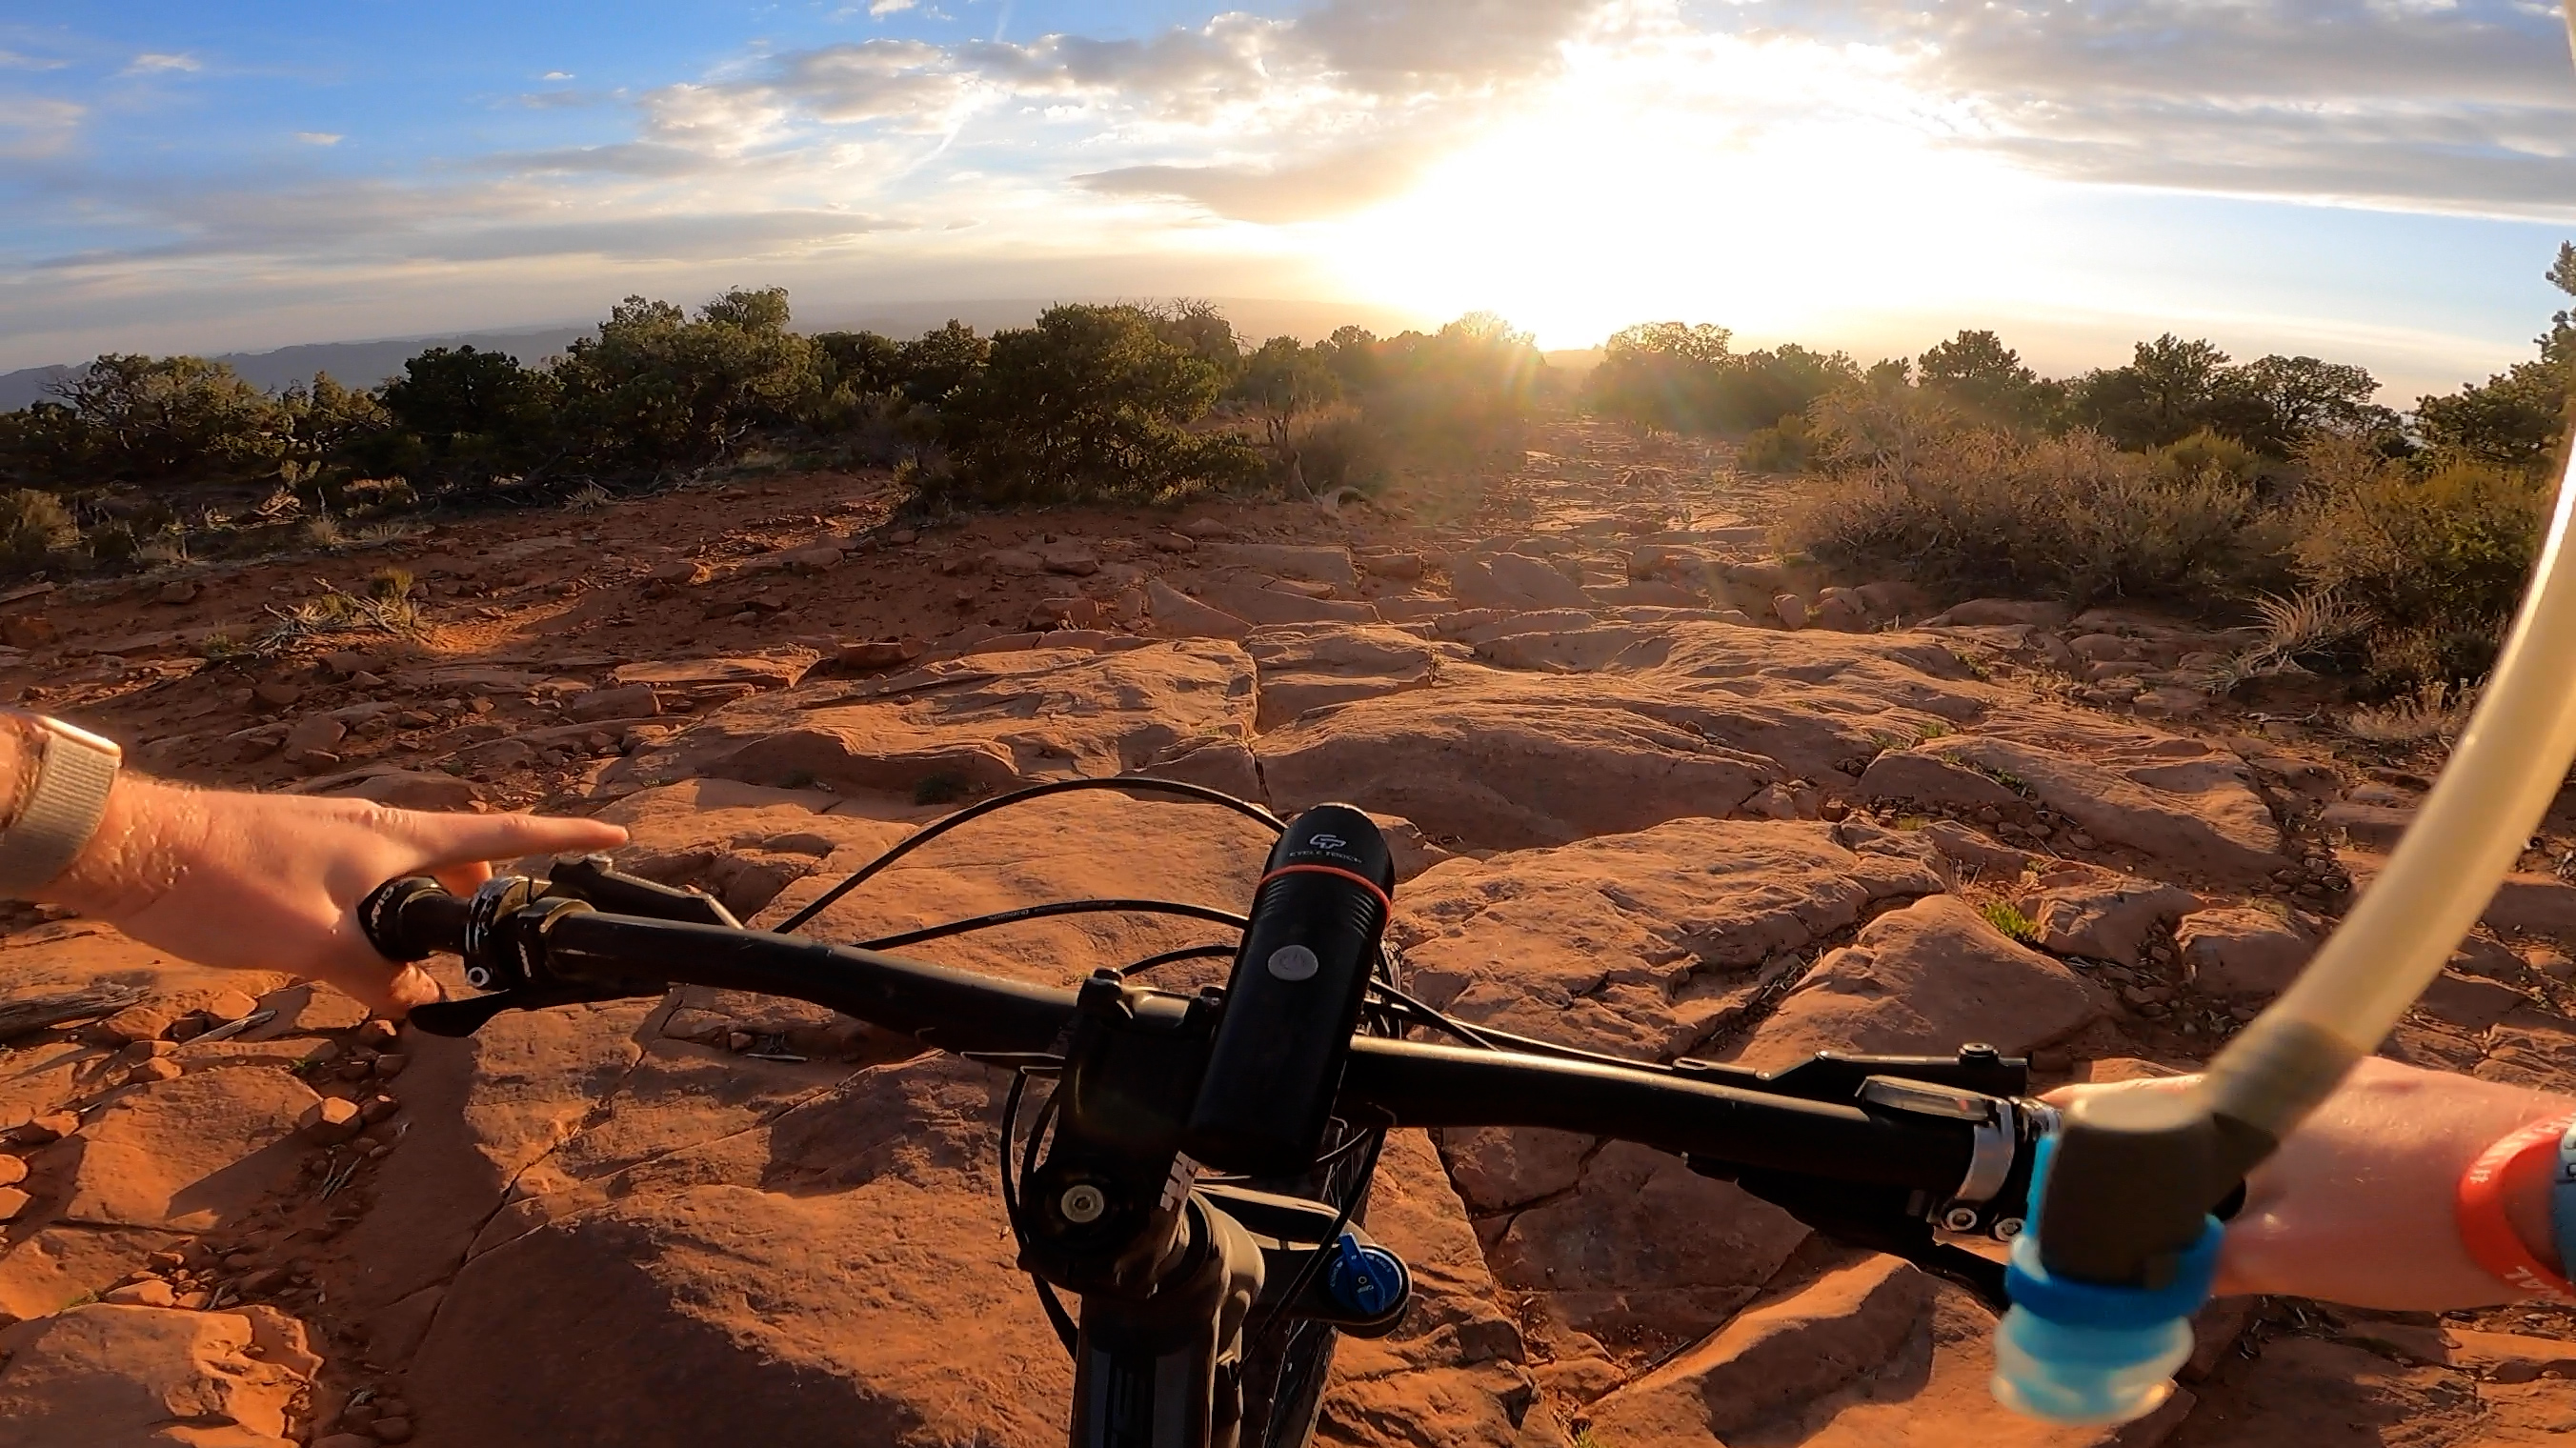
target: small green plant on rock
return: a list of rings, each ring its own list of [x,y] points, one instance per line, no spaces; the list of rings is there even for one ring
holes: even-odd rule
[[[1991,900],[1977,907],[1979,915],[2000,933],[2016,941],[2026,944],[2036,943],[2039,934],[2037,925],[2017,907],[2007,901]]]

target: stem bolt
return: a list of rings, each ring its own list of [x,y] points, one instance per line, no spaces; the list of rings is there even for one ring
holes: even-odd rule
[[[1100,1219],[1107,1212],[1108,1203],[1104,1193],[1096,1186],[1085,1183],[1071,1186],[1059,1197],[1059,1209],[1066,1219],[1076,1225],[1087,1225]]]

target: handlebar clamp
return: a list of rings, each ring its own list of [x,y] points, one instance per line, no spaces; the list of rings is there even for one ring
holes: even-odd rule
[[[1860,1099],[1886,1109],[1967,1122],[1973,1134],[1968,1169],[1947,1199],[1933,1205],[1924,1215],[1936,1226],[1956,1234],[1986,1234],[2006,1243],[2019,1236],[2027,1223],[2025,1207],[2034,1143],[2056,1124],[2055,1110],[2030,1100],[1994,1096],[1961,1088],[1891,1076],[1872,1076],[1862,1084]]]

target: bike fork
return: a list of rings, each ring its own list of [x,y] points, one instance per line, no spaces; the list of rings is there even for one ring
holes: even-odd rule
[[[1192,1212],[1210,1235],[1194,1271],[1157,1285],[1151,1296],[1137,1301],[1097,1293],[1083,1297],[1077,1353],[1071,1448],[1237,1448],[1242,1412],[1241,1379],[1244,1322],[1263,1282],[1263,1256],[1251,1235],[1222,1212]]]

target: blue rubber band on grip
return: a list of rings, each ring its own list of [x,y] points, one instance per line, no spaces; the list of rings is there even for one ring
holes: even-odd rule
[[[2180,1259],[2174,1281],[2158,1289],[2098,1285],[2052,1276],[2041,1262],[2036,1233],[2027,1232],[2013,1242],[2006,1269],[2007,1289],[2013,1304],[2068,1327],[2142,1328],[2192,1316],[2207,1300],[2214,1284],[2224,1227],[2215,1217],[2205,1217],[2203,1233]],[[2562,1193],[2563,1201],[2576,1193]]]
[[[2572,1123],[2559,1140],[2552,1183],[2551,1204],[2552,1225],[2563,1277],[2576,1270],[2576,1123]]]

